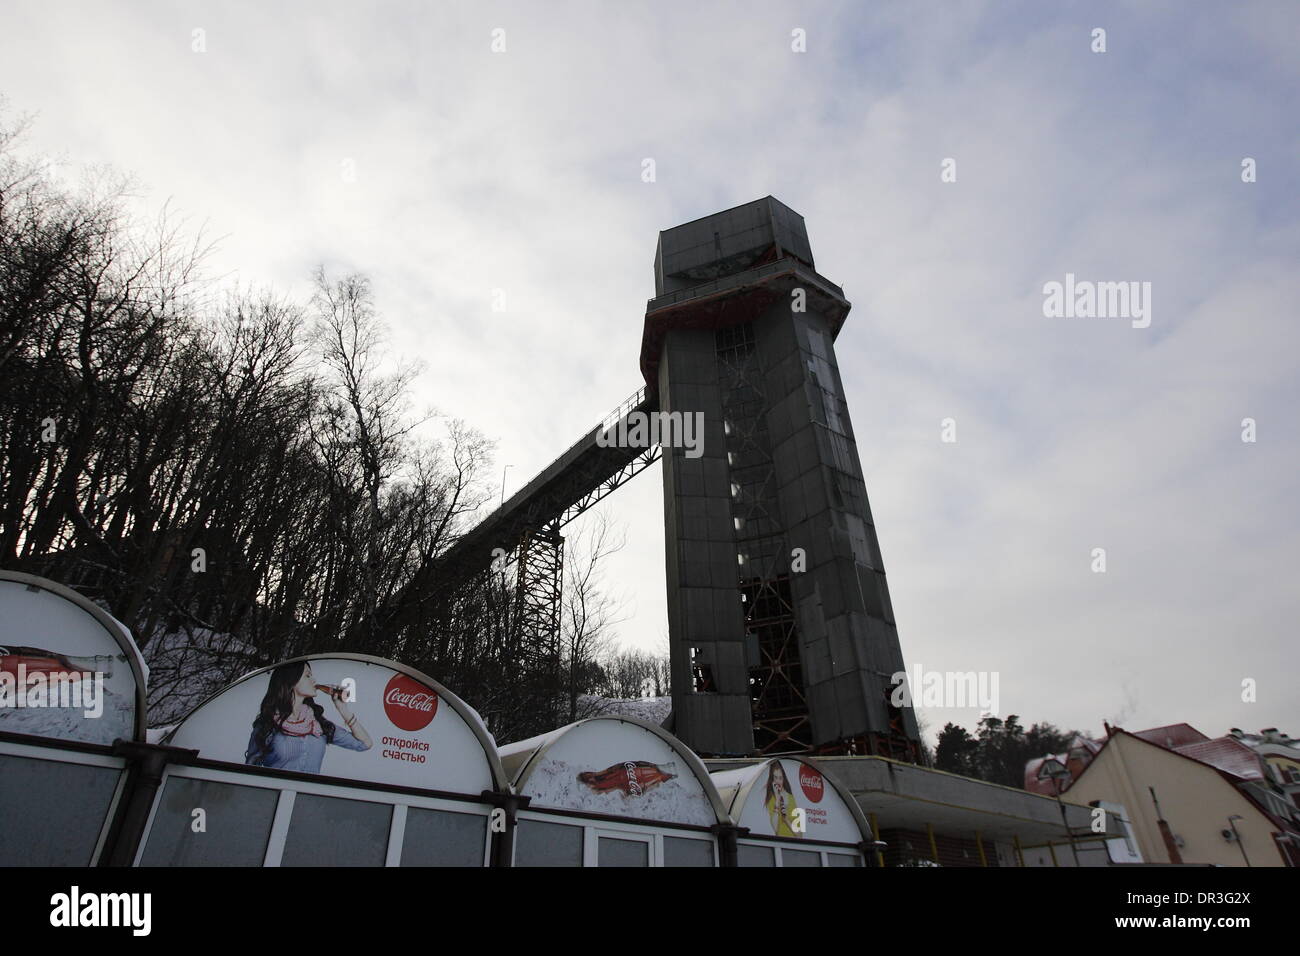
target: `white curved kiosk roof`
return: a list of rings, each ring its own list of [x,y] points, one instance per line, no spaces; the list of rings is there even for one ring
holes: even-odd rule
[[[358,654],[338,653],[297,658],[252,672],[224,688],[191,711],[164,740],[165,744],[199,751],[200,759],[319,774],[340,778],[477,796],[485,790],[504,790],[506,781],[492,740],[477,713],[453,693],[423,673],[396,662]],[[306,757],[294,752],[293,743],[264,753],[255,741],[254,722],[274,695],[273,678],[277,670],[291,678],[302,673],[304,664],[311,667],[311,682],[345,689],[346,715],[324,690],[313,698],[336,728],[334,744]],[[372,741],[365,748],[360,734],[345,733],[349,715]],[[276,763],[292,753],[294,762]]]
[[[786,756],[737,769],[714,772],[711,776],[734,823],[749,830],[750,835],[785,840],[793,844],[802,841],[828,842],[855,846],[872,838],[869,824],[853,797],[842,790],[813,764],[800,758]]]
[[[145,683],[148,675],[141,654],[126,627],[84,596],[56,582],[20,572],[0,571],[0,731],[108,746],[118,739],[143,741],[145,730]]]
[[[530,798],[529,808],[545,808],[593,815],[707,827],[728,822],[726,810],[703,763],[688,747],[658,726],[630,717],[609,715],[585,719],[546,734],[499,748],[502,765],[516,792]]]

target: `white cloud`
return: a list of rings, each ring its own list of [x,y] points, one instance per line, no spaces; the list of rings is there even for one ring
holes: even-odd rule
[[[1297,694],[1268,682],[1296,672],[1297,434],[1297,74],[1295,13],[1285,4],[1249,4],[1249,14],[1178,6],[904,5],[736,6],[316,4],[302,16],[252,4],[15,5],[0,43],[0,87],[18,110],[40,110],[33,146],[138,173],[151,209],[166,197],[225,237],[213,268],[300,291],[316,261],[371,274],[398,353],[427,363],[420,398],[496,437],[511,492],[641,384],[636,361],[657,230],[770,193],[805,215],[820,271],[844,287],[855,308],[837,345],[907,657],[934,669],[1001,669],[1004,711],[1093,730],[1133,699],[1133,726],[1188,720],[1207,733],[1297,722]],[[664,628],[661,490],[653,472],[620,491],[610,504],[633,542],[611,568],[631,595],[627,640],[657,647]],[[1041,284],[1071,271],[1084,278],[1152,281],[1155,319],[1146,331],[1119,320],[1050,320],[1041,315]],[[1238,703],[1239,675],[1260,678],[1260,704]],[[1110,53],[1088,52],[1089,29],[1107,26]],[[940,418],[958,419],[958,445],[938,442]],[[1257,445],[1237,440],[1241,417],[1260,421]],[[1239,160],[1257,157],[1261,182],[1241,184]],[[1093,546],[1108,548],[1108,574],[1088,571]],[[508,53],[490,53],[490,29],[507,29]],[[808,30],[809,53],[789,51],[794,26]],[[940,160],[957,159],[958,183],[939,182]],[[640,182],[641,159],[656,158],[658,182]],[[190,52],[192,28],[206,29],[208,53]],[[507,291],[507,313],[490,310],[494,288]]]

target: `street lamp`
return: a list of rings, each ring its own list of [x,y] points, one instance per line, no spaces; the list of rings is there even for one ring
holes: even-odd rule
[[[504,493],[506,474],[509,468],[514,466],[507,464],[503,470],[503,475],[501,487],[501,504],[504,505]]]
[[[1039,781],[1050,779],[1053,784],[1056,798],[1066,832],[1069,838],[1073,857],[1076,867],[1080,866],[1073,833],[1069,825],[1061,796],[1063,781],[1071,776],[1070,772],[1064,763],[1054,757],[1048,757],[1041,764],[1036,775]]]

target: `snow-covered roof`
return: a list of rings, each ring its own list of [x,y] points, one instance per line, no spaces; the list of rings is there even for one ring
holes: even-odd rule
[[[1232,737],[1228,736],[1210,740],[1206,740],[1172,748],[1176,752],[1213,767],[1240,780],[1264,780],[1260,757],[1249,747]]]
[[[671,696],[656,697],[622,699],[591,697],[583,697],[580,702],[583,706],[600,715],[630,716],[663,727],[671,714],[672,708]]]
[[[1173,749],[1186,745],[1208,740],[1207,736],[1186,723],[1178,723],[1135,732],[1132,734],[1146,741],[1168,749]]]
[[[499,748],[500,761],[516,791],[529,797],[531,806],[703,826],[728,822],[727,812],[702,761],[685,744],[655,724],[632,717],[605,715],[588,718],[536,737]]]

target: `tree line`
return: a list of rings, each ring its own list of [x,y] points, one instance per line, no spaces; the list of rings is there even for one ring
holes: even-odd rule
[[[382,622],[410,597],[404,587],[479,519],[491,498],[492,443],[465,421],[413,414],[409,401],[416,368],[390,362],[372,288],[365,276],[314,273],[310,299],[298,302],[268,289],[224,288],[204,275],[204,239],[188,236],[166,209],[151,223],[127,214],[128,180],[103,172],[74,189],[50,175],[50,165],[19,152],[23,123],[0,124],[0,566],[40,574],[83,590],[131,628],[150,664],[150,723],[172,721],[197,698],[252,668],[301,654],[351,650],[396,657],[435,676],[491,716],[499,739],[550,730],[549,719],[577,714],[576,698],[602,687],[604,654],[616,674],[628,669],[610,649],[613,609],[597,587],[599,562],[611,550],[608,528],[590,551],[570,550],[560,637],[562,685],[552,679],[524,694],[533,676],[513,638],[511,581],[485,573],[452,617],[423,615],[401,634],[385,630]],[[522,702],[546,698],[542,713]]]
[[[981,719],[974,734],[959,725],[947,722],[938,736],[933,765],[938,769],[1020,789],[1024,789],[1024,773],[1027,762],[1033,759],[1066,751],[1070,742],[1079,732],[1062,730],[1048,722],[1036,723],[1028,728],[1021,726],[1018,715],[1008,715],[1005,721],[989,715]]]

